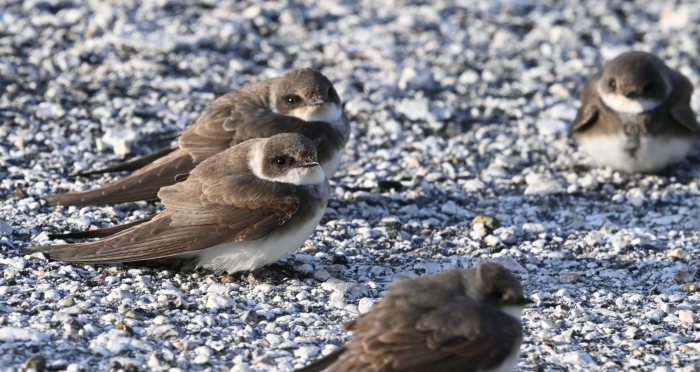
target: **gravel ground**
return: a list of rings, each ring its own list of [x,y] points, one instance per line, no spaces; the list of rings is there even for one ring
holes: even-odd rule
[[[592,166],[567,137],[567,127],[575,115],[581,84],[602,62],[630,48],[654,52],[699,85],[700,4],[693,1],[530,1],[354,1],[308,0],[254,1],[178,0],[136,1],[4,0],[0,7],[0,290],[0,365],[4,371],[19,371],[31,355],[40,354],[50,370],[290,371],[348,341],[341,324],[368,310],[391,281],[471,265],[482,259],[497,259],[517,274],[536,303],[523,312],[525,335],[519,369],[530,371],[597,370],[696,371],[700,363],[700,295],[697,276],[700,232],[700,151],[662,175],[625,175]],[[242,275],[225,276],[171,267],[170,263],[115,265],[67,265],[22,253],[22,247],[45,242],[47,233],[110,226],[155,213],[159,204],[133,203],[113,207],[49,208],[39,199],[43,194],[86,189],[108,182],[111,178],[73,178],[69,174],[151,151],[169,143],[217,95],[292,68],[317,67],[335,83],[353,125],[353,138],[334,182],[335,191],[323,222],[299,253],[282,260],[296,269],[298,279],[263,279]],[[403,189],[391,191],[383,181],[401,182]],[[691,105],[700,113],[700,94],[695,94]]]

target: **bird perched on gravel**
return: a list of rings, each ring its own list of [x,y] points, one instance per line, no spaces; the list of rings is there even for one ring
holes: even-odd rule
[[[161,187],[174,184],[176,175],[189,172],[198,164],[210,157],[248,139],[269,137],[281,133],[300,133],[312,140],[317,147],[319,160],[327,176],[331,177],[338,167],[350,132],[349,123],[342,111],[341,101],[331,82],[323,74],[311,69],[302,69],[289,72],[281,77],[265,80],[222,96],[211,103],[200,117],[180,135],[177,145],[168,147],[150,155],[113,167],[83,174],[90,174],[121,171],[135,171],[130,175],[93,190],[44,196],[49,205],[72,205],[76,206],[113,204],[145,200],[155,200]]]
[[[649,53],[633,51],[625,53],[605,64],[602,70],[596,74],[585,84],[581,97],[581,106],[571,128],[572,134],[579,146],[598,164],[626,172],[654,172],[685,158],[700,135],[700,127],[690,106],[693,87],[689,80],[680,73],[671,69],[660,59]]]
[[[215,155],[204,161],[176,184],[162,188],[157,194],[166,208],[150,220],[132,226],[105,239],[88,243],[56,245],[26,248],[27,252],[45,252],[52,259],[66,262],[85,263],[127,262],[173,256],[196,259],[197,265],[218,271],[232,272],[255,269],[274,262],[300,247],[314,230],[323,216],[330,192],[328,182],[318,161],[315,146],[309,139],[299,134],[288,133],[261,139],[252,139]]]
[[[521,313],[525,305],[530,302],[523,294],[522,285],[505,269],[496,263],[484,263],[475,268],[450,270],[437,274],[399,282],[391,285],[385,298],[367,313],[345,325],[346,329],[354,332],[349,343],[321,359],[296,372],[352,372],[425,371],[444,372],[511,371],[517,363],[522,336]]]

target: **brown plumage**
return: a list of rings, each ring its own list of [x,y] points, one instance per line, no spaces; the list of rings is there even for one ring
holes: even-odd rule
[[[528,301],[523,295],[522,288],[515,278],[502,267],[493,263],[485,263],[475,268],[450,270],[437,274],[399,282],[391,285],[385,298],[367,313],[346,324],[345,328],[353,333],[350,342],[327,356],[296,372],[388,372],[392,371],[413,372],[450,372],[505,371],[511,369],[517,362],[522,335],[519,312]],[[509,305],[518,311],[518,318],[503,311]]]
[[[163,187],[158,194],[165,208],[162,212],[105,239],[93,242],[68,245],[57,245],[26,248],[30,252],[45,252],[54,260],[79,263],[127,262],[194,253],[201,265],[208,266],[218,253],[209,254],[206,262],[202,261],[207,249],[229,243],[242,242],[230,245],[224,252],[234,258],[230,263],[214,265],[213,269],[233,271],[255,268],[275,261],[285,254],[298,248],[318,224],[328,198],[329,188],[317,161],[314,145],[307,138],[297,134],[282,134],[265,139],[253,139],[218,154],[204,161],[195,168],[187,179],[174,185]],[[285,176],[289,172],[312,172],[315,184],[298,184],[263,179],[256,173],[256,169],[274,179]],[[261,238],[269,239],[273,231],[280,236],[287,234],[296,237],[270,248],[271,254]],[[234,262],[239,251],[253,252],[261,256],[247,263]],[[252,156],[263,153],[287,159],[281,166],[263,155],[251,161]],[[311,230],[301,235],[296,230],[303,229]],[[242,243],[256,241],[253,246]]]
[[[347,119],[341,114],[335,122],[320,121],[321,116],[312,114],[323,109],[340,108],[341,102],[330,81],[320,73],[310,69],[294,70],[281,77],[266,80],[227,94],[213,101],[196,121],[180,135],[177,146],[164,149],[158,152],[130,162],[102,170],[106,172],[138,169],[130,175],[93,190],[44,196],[49,205],[72,205],[79,206],[96,204],[103,205],[145,200],[155,200],[161,187],[175,184],[175,175],[188,173],[204,160],[233,146],[252,138],[263,138],[282,133],[297,133],[305,135],[317,146],[319,159],[329,178],[336,169],[350,131]],[[310,122],[296,116],[305,109],[304,114],[310,113]]]
[[[664,62],[649,53],[639,52],[627,52],[607,63],[602,70],[587,81],[581,94],[581,106],[571,126],[571,133],[581,148],[599,164],[627,172],[653,172],[684,158],[700,134],[700,127],[690,106],[693,86],[685,76],[667,67]]]

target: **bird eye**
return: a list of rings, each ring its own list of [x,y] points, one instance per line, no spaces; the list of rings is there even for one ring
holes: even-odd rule
[[[655,87],[653,83],[647,83],[643,88],[643,93],[645,94],[649,94]]]
[[[611,89],[615,90],[616,88],[616,83],[614,79],[612,79],[609,81],[609,85]]]
[[[285,165],[287,161],[286,160],[284,157],[279,157],[275,159],[275,163],[280,166],[281,166]]]
[[[285,103],[290,104],[290,105],[296,103],[300,100],[299,97],[298,97],[294,95],[288,95],[283,98]]]

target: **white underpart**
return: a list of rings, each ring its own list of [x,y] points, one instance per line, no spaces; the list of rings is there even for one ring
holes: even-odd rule
[[[335,127],[339,127],[344,125],[342,118],[342,110],[340,106],[334,103],[326,103],[320,106],[305,106],[294,109],[289,113],[290,115],[306,121],[324,121],[329,123]]]
[[[289,170],[281,176],[277,177],[268,177],[263,174],[264,161],[261,157],[263,150],[259,147],[251,149],[252,157],[251,155],[249,162],[249,167],[254,175],[261,179],[273,182],[287,183],[297,185],[311,185],[323,183],[325,179],[324,169],[320,166],[304,167],[296,167]]]
[[[640,139],[639,147],[633,157],[625,148],[629,138],[623,134],[615,136],[596,136],[582,137],[578,139],[579,147],[591,157],[596,164],[629,173],[642,172],[652,172],[660,170],[670,164],[683,160],[692,148],[696,140],[691,138],[651,137],[644,137]]]
[[[339,167],[341,160],[345,150],[345,147],[341,147],[333,153],[331,157],[324,162],[321,162],[321,165],[327,177],[332,177],[335,172]]]
[[[193,253],[181,256],[187,258],[198,257],[197,265],[219,272],[225,271],[229,273],[253,270],[278,261],[284,256],[297,250],[315,230],[325,212],[325,205],[320,205],[314,216],[301,226],[296,229],[290,229],[282,233],[273,231],[264,237],[254,241],[236,242],[224,244]]]

